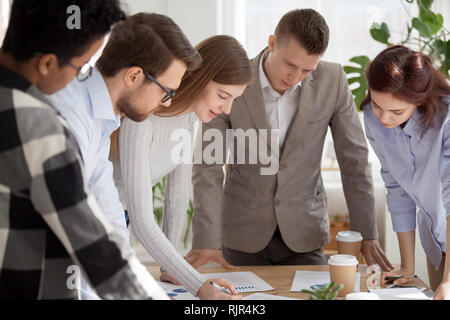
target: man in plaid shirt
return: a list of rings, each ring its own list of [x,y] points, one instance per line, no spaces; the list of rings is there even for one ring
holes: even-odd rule
[[[66,123],[45,99],[41,93],[50,94],[62,88],[79,73],[82,67],[101,46],[105,35],[114,23],[125,18],[117,0],[14,0],[10,23],[0,56],[0,299],[76,299],[79,291],[71,286],[69,279],[74,265],[78,266],[101,298],[108,299],[168,299],[167,295],[139,262],[130,249],[105,219],[96,201],[89,191],[83,173],[83,167],[78,146]],[[81,30],[69,30],[66,25],[67,7],[77,4],[81,10]]]

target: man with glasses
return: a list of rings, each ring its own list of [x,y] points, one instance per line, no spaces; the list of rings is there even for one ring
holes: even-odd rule
[[[82,67],[73,66],[78,72],[77,79],[73,81],[64,89],[49,98],[61,113],[68,123],[79,143],[85,166],[85,171],[89,186],[104,213],[106,218],[129,244],[129,236],[123,208],[113,178],[113,168],[109,158],[111,134],[119,128],[122,114],[137,122],[145,120],[158,105],[169,106],[186,70],[192,70],[199,66],[201,59],[177,25],[168,17],[156,14],[138,13],[120,23],[114,28],[96,67],[92,67],[92,61]],[[99,299],[83,278],[81,288],[81,299]]]

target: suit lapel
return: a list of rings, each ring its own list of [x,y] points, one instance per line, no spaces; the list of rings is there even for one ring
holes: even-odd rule
[[[283,148],[282,153],[287,149],[289,149],[294,146],[299,142],[302,135],[308,122],[315,105],[316,89],[316,83],[314,80],[313,73],[309,77],[302,81],[301,88],[300,97],[298,105],[298,109],[296,114],[291,124],[286,136]]]
[[[265,108],[265,104],[263,98],[261,86],[259,79],[259,64],[264,52],[267,50],[265,49],[255,58],[251,60],[251,67],[253,76],[253,80],[250,84],[246,90],[245,94],[243,95],[246,106],[252,119],[256,129],[270,129],[270,125],[268,121]]]

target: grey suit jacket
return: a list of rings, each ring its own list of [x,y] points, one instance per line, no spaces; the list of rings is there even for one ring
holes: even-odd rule
[[[377,239],[372,179],[368,164],[368,148],[345,75],[340,65],[322,61],[309,77],[302,81],[297,113],[290,126],[282,149],[272,150],[269,137],[264,141],[268,149],[279,155],[279,172],[273,175],[261,175],[260,168],[269,166],[261,164],[237,164],[236,153],[232,164],[227,164],[225,183],[222,164],[195,164],[193,170],[194,206],[193,229],[193,248],[218,248],[225,247],[246,252],[259,252],[270,242],[277,225],[286,244],[292,251],[307,252],[321,247],[329,242],[329,224],[326,194],[323,187],[320,168],[325,136],[330,126],[342,178],[343,188],[349,210],[351,229],[362,233],[364,239]],[[229,115],[221,115],[209,123],[202,126],[203,132],[212,127],[222,132],[225,140],[226,129],[270,129],[265,110],[259,78],[259,62],[264,51],[251,61],[253,79],[242,96],[236,99]],[[205,149],[211,142],[196,147]],[[203,142],[197,138],[197,143]]]

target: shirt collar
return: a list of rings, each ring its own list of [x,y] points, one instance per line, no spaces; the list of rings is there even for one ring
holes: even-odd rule
[[[26,91],[30,88],[32,84],[26,79],[20,75],[13,71],[5,67],[0,65],[0,86],[17,89],[24,91]]]
[[[88,91],[94,118],[98,119],[107,120],[113,121],[120,124],[120,115],[116,115],[114,112],[114,109],[109,91],[103,78],[100,72],[97,68],[94,68],[91,76],[85,81]]]
[[[422,116],[419,112],[417,108],[416,108],[413,113],[412,115],[406,124],[403,129],[399,127],[397,128],[412,137],[416,138],[416,139],[420,140],[420,136],[421,130],[420,132],[421,125],[420,121],[421,121]]]
[[[259,64],[259,80],[261,85],[261,89],[269,88],[270,91],[272,95],[279,97],[281,96],[278,92],[274,90],[270,83],[270,82],[265,73],[263,67],[263,63],[269,53],[268,49],[267,51],[262,54]],[[288,94],[297,88],[301,86],[301,81],[295,85],[288,89],[284,94]]]

